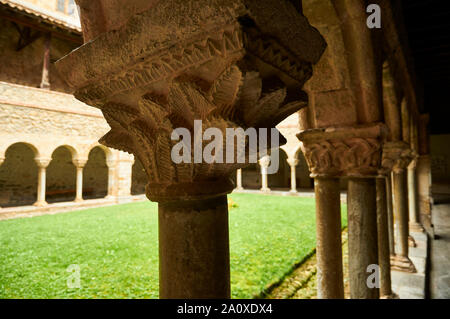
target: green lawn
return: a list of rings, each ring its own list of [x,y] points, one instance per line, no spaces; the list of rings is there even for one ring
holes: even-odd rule
[[[157,205],[148,201],[86,210],[60,214],[0,221],[0,298],[158,298],[158,250]],[[238,207],[230,209],[230,244],[232,297],[237,298],[250,298],[261,293],[268,285],[281,279],[297,263],[311,253],[315,245],[314,198],[272,196],[251,194],[231,194],[231,198]],[[67,288],[67,280],[71,274],[66,270],[70,264],[79,264],[81,276],[81,288]]]

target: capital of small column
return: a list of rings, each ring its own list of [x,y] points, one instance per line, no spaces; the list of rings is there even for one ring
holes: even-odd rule
[[[2,165],[5,159],[5,157],[0,157],[0,165]]]
[[[401,172],[406,169],[411,162],[414,158],[414,152],[410,148],[408,144],[402,141],[395,141],[391,142],[387,142],[383,144],[382,161],[382,167],[389,171],[391,170],[395,172]]]
[[[292,167],[294,167],[298,165],[299,161],[298,159],[293,158],[289,158],[288,160],[287,158],[287,163]]]
[[[302,142],[302,148],[311,173],[310,177],[376,177],[381,166],[381,145],[387,134],[386,126],[382,123],[374,123],[376,124],[320,129],[312,129],[301,132],[297,135],[298,139]]]
[[[48,166],[52,159],[50,158],[44,158],[38,157],[34,159],[38,167],[42,169],[48,167]]]
[[[76,158],[78,159],[73,159],[72,162],[76,168],[84,168],[84,167],[86,164],[88,160],[89,159],[80,159]]]

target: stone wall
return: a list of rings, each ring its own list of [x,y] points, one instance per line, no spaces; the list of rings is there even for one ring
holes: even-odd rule
[[[450,149],[449,145],[450,141],[450,134],[443,134],[439,135],[431,135],[430,138],[431,145],[430,149],[431,155],[431,170],[433,183],[441,183],[450,184]]]
[[[20,84],[32,87],[39,87],[41,82],[44,56],[44,37],[41,37],[17,52],[17,45],[21,35],[12,23],[4,19],[0,19],[0,56],[2,61],[2,65],[0,75],[0,81]],[[52,37],[50,51],[50,61],[53,62],[59,59],[77,47],[77,44],[60,40]],[[52,64],[51,63],[49,74],[51,89],[56,91],[65,92],[70,92],[68,86],[64,83]]]

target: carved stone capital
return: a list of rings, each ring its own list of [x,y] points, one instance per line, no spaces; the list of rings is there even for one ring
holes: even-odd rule
[[[407,143],[400,141],[395,141],[393,142],[388,142],[384,143],[383,147],[382,160],[382,169],[385,174],[391,171],[397,172],[406,169],[411,161],[414,157],[414,154]]]
[[[46,168],[48,166],[52,159],[50,158],[44,158],[39,157],[35,158],[35,161],[38,167],[41,168]]]
[[[0,165],[2,165],[5,159],[5,157],[0,157]]]
[[[288,160],[287,158],[287,163],[292,167],[294,167],[298,165],[299,161],[298,159],[293,158],[289,158]]]
[[[342,176],[355,177],[361,177],[376,176],[381,165],[381,145],[386,136],[386,129],[383,123],[377,123],[371,125],[307,130],[300,133],[297,136],[302,143],[302,148],[311,173],[311,177],[338,177]]]
[[[267,156],[267,155],[263,157],[259,160],[259,163],[261,167],[265,168],[269,167],[270,161],[270,156]]]
[[[83,158],[75,158],[77,159],[73,159],[73,161],[72,161],[75,167],[79,168],[83,168],[86,164],[88,160],[89,159]]]
[[[75,98],[101,109],[112,130],[99,141],[104,145],[134,154],[140,159],[148,176],[147,196],[152,200],[192,199],[232,191],[233,185],[228,178],[237,169],[249,163],[222,163],[218,160],[211,163],[194,163],[194,146],[195,120],[202,120],[202,132],[209,128],[218,128],[225,137],[227,128],[274,128],[279,122],[306,105],[306,95],[300,90],[312,74],[312,65],[318,61],[325,47],[322,37],[293,6],[289,1],[249,0],[226,1],[222,0],[200,0],[194,1],[168,0],[149,4],[145,11],[132,17],[117,30],[107,30],[57,62],[57,68],[75,90]],[[171,149],[180,142],[171,138],[176,128],[184,128],[191,133],[189,161],[175,163],[171,157]],[[235,146],[235,155],[243,151],[243,145]],[[250,154],[247,146],[245,150],[247,159]],[[226,149],[225,138],[222,149]]]

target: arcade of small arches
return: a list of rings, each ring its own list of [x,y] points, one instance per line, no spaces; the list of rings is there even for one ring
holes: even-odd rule
[[[96,143],[86,146],[73,146],[66,144],[50,147],[41,147],[32,143],[17,141],[6,147],[0,159],[0,207],[11,207],[32,205],[40,207],[53,203],[74,201],[79,202],[90,199],[106,198],[110,199],[117,198],[118,192],[116,181],[118,177],[117,163],[124,161],[117,158],[117,151]],[[313,189],[313,179],[309,177],[309,172],[307,164],[300,148],[293,152],[285,147],[286,151],[281,148],[279,152],[279,168],[276,174],[267,174],[267,168],[270,163],[270,158],[263,158],[256,163],[242,169],[238,169],[236,175],[233,179],[236,186],[236,191],[249,190],[259,190],[263,192],[276,191],[289,192],[294,195],[300,190]],[[132,158],[127,161],[131,166],[127,170],[122,168],[120,178],[124,179],[129,178],[129,195],[144,195],[147,178],[141,162],[131,155],[125,154]],[[122,195],[127,195],[127,190],[122,190]]]
[[[0,207],[10,207],[32,205],[41,207],[52,203],[72,201],[79,202],[88,199],[106,198],[110,199],[117,198],[121,195],[127,195],[127,190],[121,190],[120,173],[124,175],[131,175],[131,182],[124,184],[132,186],[128,189],[128,195],[142,194],[145,187],[142,165],[129,156],[125,160],[119,156],[118,152],[97,143],[74,146],[66,144],[55,146],[50,146],[45,143],[33,143],[17,141],[7,146],[0,157]],[[121,168],[125,164],[127,169]]]

